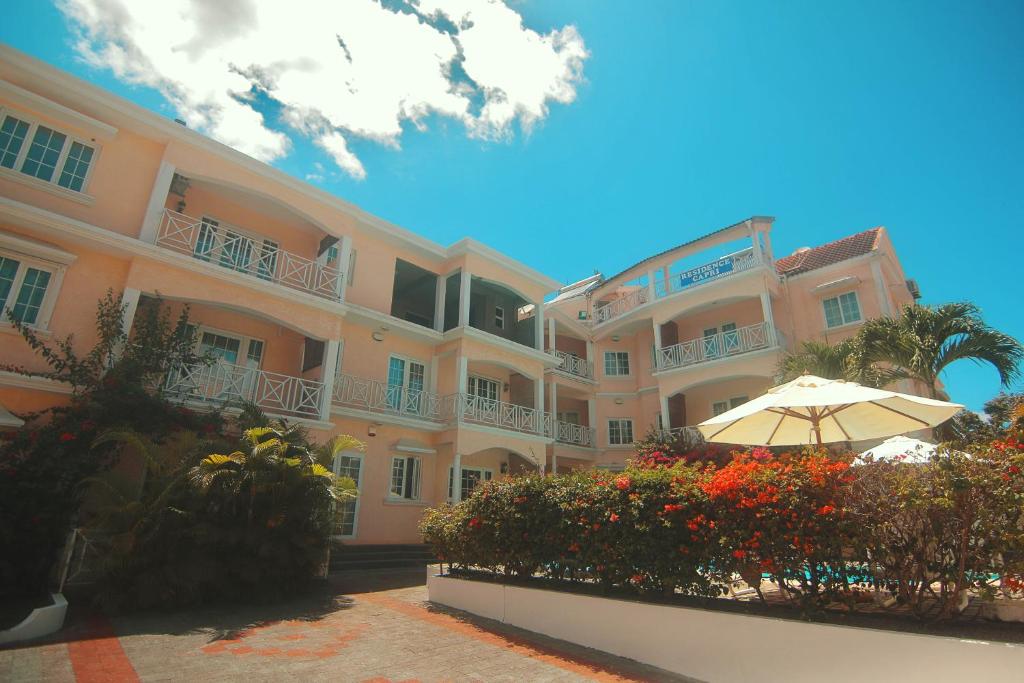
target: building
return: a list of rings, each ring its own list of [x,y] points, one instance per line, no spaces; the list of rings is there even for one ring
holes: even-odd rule
[[[359,482],[360,499],[347,507],[338,535],[355,543],[417,542],[416,525],[424,507],[465,496],[479,481],[526,471],[621,465],[630,453],[630,441],[651,426],[670,428],[689,426],[771,386],[780,353],[796,340],[848,336],[864,318],[891,312],[914,297],[883,228],[776,260],[770,247],[771,218],[755,217],[658,254],[610,278],[596,276],[567,287],[470,238],[444,248],[186,128],[7,47],[0,47],[0,305],[54,338],[73,333],[84,349],[92,345],[95,303],[109,288],[124,295],[129,328],[138,302],[157,295],[174,308],[189,305],[201,348],[220,359],[211,367],[181,368],[167,376],[163,390],[170,399],[201,409],[252,399],[269,414],[305,424],[319,440],[347,432],[367,442],[366,451],[341,454],[335,468]],[[0,372],[0,405],[18,413],[66,401],[68,386]],[[0,357],[6,363],[41,366],[7,323],[0,324]]]

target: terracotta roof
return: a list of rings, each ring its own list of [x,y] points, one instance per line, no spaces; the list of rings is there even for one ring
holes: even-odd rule
[[[876,248],[882,231],[881,226],[803,251],[798,251],[790,255],[776,260],[775,264],[777,272],[784,275],[794,275],[810,271],[870,253]]]

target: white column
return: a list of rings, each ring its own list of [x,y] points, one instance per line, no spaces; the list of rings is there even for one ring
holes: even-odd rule
[[[548,349],[552,351],[556,349],[556,326],[555,319],[552,317],[548,319]]]
[[[871,266],[873,277],[875,281],[876,291],[880,306],[883,316],[891,317],[893,308],[889,295],[888,290],[885,286],[885,284],[880,261],[876,258],[871,260]]]
[[[155,243],[158,235],[159,228],[173,177],[176,169],[174,165],[166,161],[162,161],[158,170],[147,206],[142,225],[140,229],[139,238],[142,242]]]
[[[767,333],[767,337],[768,341],[774,344],[777,340],[770,295],[767,291],[761,291],[760,298],[762,307],[763,319],[768,328]]]
[[[665,285],[666,291],[666,295],[671,294],[670,279],[670,268],[668,264],[662,268]]]
[[[452,497],[454,502],[458,502],[462,500],[461,469],[461,453],[455,452],[452,468]]]
[[[647,272],[647,277],[648,301],[654,301],[656,297],[655,280],[655,271],[652,270]]]
[[[339,340],[326,340],[322,365],[321,379],[323,386],[323,393],[320,419],[327,422],[330,418],[330,413],[333,396],[333,390],[338,371],[340,344]]]
[[[655,349],[654,354],[654,369],[656,372],[659,368],[660,349],[662,348],[662,337],[661,324],[655,320],[653,323],[653,327],[654,345]]]
[[[122,329],[125,339],[130,338],[131,331],[141,294],[140,290],[132,288],[125,288],[122,293],[121,299],[122,307]],[[124,347],[116,349],[115,354],[116,358],[120,357],[124,350]]]
[[[534,379],[535,397],[535,409],[539,411],[544,411],[545,407],[544,392],[544,386],[543,373]]]
[[[537,350],[544,351],[544,306],[543,301],[535,302],[535,346]]]
[[[557,475],[558,471],[557,462],[557,456],[556,452],[552,449],[551,468],[551,475]]]
[[[596,399],[587,399],[588,428],[592,430],[595,436],[594,440],[593,447],[597,447],[597,440],[596,433],[597,435]]]
[[[468,390],[468,359],[466,356],[459,354],[456,359],[456,393],[466,393]]]
[[[586,351],[587,361],[591,363],[596,363],[595,352],[595,346],[593,340],[586,340]]]
[[[549,410],[552,414],[552,419],[557,419],[557,382],[553,381],[550,384],[550,401]]]
[[[428,382],[428,391],[436,396],[438,387],[438,370],[439,360],[436,355],[431,358]]]
[[[472,275],[467,269],[462,269],[460,279],[460,294],[459,327],[465,327],[469,325],[470,297]]]
[[[338,287],[338,301],[345,301],[348,282],[350,274],[349,272],[352,250],[352,238],[348,234],[340,238],[339,254],[337,267],[340,272]]]
[[[753,227],[752,223],[748,219],[747,223],[750,230],[750,234],[752,242],[753,252],[756,262],[760,263],[763,259],[763,254],[758,231]]]
[[[671,428],[669,408],[668,398],[666,397],[660,396],[660,407],[662,422],[662,428],[666,430]]]
[[[443,275],[438,275],[438,280],[435,293],[434,316],[434,329],[439,332],[443,332],[444,328],[444,309],[446,296],[447,276]]]

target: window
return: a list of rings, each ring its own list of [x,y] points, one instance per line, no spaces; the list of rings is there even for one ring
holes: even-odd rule
[[[468,381],[468,392],[471,396],[475,396],[494,401],[499,400],[500,390],[499,382],[482,377],[474,376],[469,376]]]
[[[482,468],[464,468],[461,468],[461,500],[467,499],[481,482],[490,481],[493,475],[493,471]],[[453,477],[454,467],[449,467],[448,490],[448,497],[450,500],[454,498],[454,486]]]
[[[392,462],[391,480],[388,497],[407,500],[418,500],[420,485],[420,461],[418,457],[393,457]]]
[[[495,308],[495,319],[494,324],[497,329],[504,329],[505,325],[505,313],[504,308],[497,306]]]
[[[95,148],[66,134],[40,124],[36,124],[8,114],[0,124],[0,167],[15,169],[28,176],[77,192],[82,192],[95,156]]]
[[[564,412],[557,412],[556,417],[558,421],[576,425],[580,425],[580,413],[577,411],[568,411]]]
[[[604,358],[605,375],[612,376],[625,376],[630,374],[629,357],[628,352],[618,351],[605,351]]]
[[[712,404],[712,412],[715,417],[727,411],[745,403],[749,400],[747,396],[730,397],[728,400],[717,401]]]
[[[10,256],[0,256],[0,309],[3,313],[3,320],[7,319],[6,311],[10,310],[15,318],[28,325],[37,326],[41,321],[41,313],[53,275],[51,270],[35,266]]]
[[[633,422],[629,419],[610,419],[608,422],[609,445],[623,445],[632,444],[634,440],[633,435]]]
[[[350,537],[355,536],[358,510],[358,497],[354,499],[346,499],[337,503],[335,509],[335,522],[334,533],[339,536]],[[354,481],[358,492],[361,486],[362,455],[350,453],[341,453],[334,460],[334,474],[340,477],[348,477]]]
[[[386,398],[387,404],[392,410],[409,413],[418,414],[425,407],[423,393],[425,382],[425,366],[421,363],[397,356],[391,356],[389,361],[387,382],[388,386]]]
[[[825,299],[823,303],[827,327],[832,328],[862,320],[856,292],[848,292],[836,297]]]

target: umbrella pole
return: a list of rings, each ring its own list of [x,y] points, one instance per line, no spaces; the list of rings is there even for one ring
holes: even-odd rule
[[[823,446],[820,423],[820,416],[818,412],[814,407],[810,409],[812,428],[815,435],[816,443],[819,449]]]

